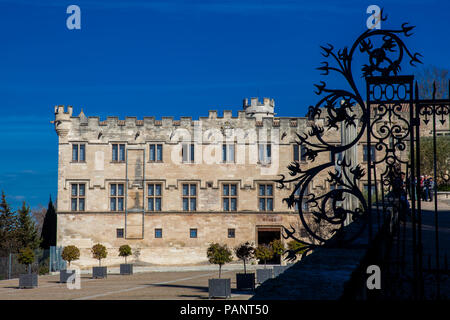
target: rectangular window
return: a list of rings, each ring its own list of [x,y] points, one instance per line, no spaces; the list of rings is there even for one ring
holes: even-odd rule
[[[190,238],[197,238],[197,229],[190,229]]]
[[[149,157],[149,161],[154,162],[162,162],[162,151],[163,145],[161,144],[150,144]]]
[[[161,211],[162,209],[162,184],[150,183],[148,186],[147,198],[148,208],[149,211]]]
[[[182,197],[183,211],[196,211],[197,195],[196,189],[197,185],[195,184],[183,184],[182,187]]]
[[[376,198],[376,189],[375,185],[371,185],[371,204]],[[364,195],[367,200],[368,198],[369,188],[368,184],[364,184],[363,188],[364,192]]]
[[[300,147],[300,160],[303,162],[307,161],[306,160],[306,149],[302,144]]]
[[[162,238],[162,229],[158,228],[156,229],[155,230],[155,238]]]
[[[125,160],[125,144],[112,144],[112,161],[124,162]]]
[[[124,184],[110,184],[110,211],[124,211]]]
[[[117,229],[116,230],[116,237],[119,238],[124,238],[124,230],[123,228],[119,228]]]
[[[75,162],[84,162],[85,160],[85,144],[73,144],[72,147],[72,161]]]
[[[369,145],[365,144],[363,146],[363,162],[368,162],[368,146]],[[370,145],[370,150],[371,156],[370,154],[371,160],[371,162],[374,162],[375,160],[375,151],[376,153],[375,146]]]
[[[295,144],[294,143],[293,148],[294,161],[299,161],[305,162],[306,160],[306,148],[302,145]]]
[[[235,230],[233,227],[232,229],[228,229],[228,238],[235,238]]]
[[[223,184],[222,188],[223,188],[222,196],[223,210],[226,211],[237,211],[237,184]]]
[[[235,145],[233,144],[223,144],[222,147],[222,160],[223,162],[234,163],[235,161]]]
[[[71,210],[74,211],[84,211],[85,209],[85,184],[80,184],[75,183],[71,184]]]
[[[308,211],[309,206],[308,205],[306,195],[308,195],[308,188],[304,193],[305,199],[300,199],[300,188],[298,188],[295,192],[295,201],[296,199],[295,206],[295,210],[298,211],[299,209],[298,205],[301,203],[303,212],[304,211]]]
[[[264,164],[272,162],[271,161],[271,144],[259,144],[258,147],[259,158],[259,162]]]
[[[194,144],[184,143],[182,145],[182,161],[186,163],[194,163],[195,155],[195,153]]]
[[[271,184],[259,184],[258,198],[259,206],[259,210],[262,211],[273,211],[273,185]]]

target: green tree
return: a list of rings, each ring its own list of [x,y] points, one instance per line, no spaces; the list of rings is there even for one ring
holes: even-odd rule
[[[272,248],[275,257],[276,256],[280,256],[284,253],[286,249],[282,241],[280,240],[273,240],[270,244],[270,245]]]
[[[128,245],[122,245],[119,249],[119,256],[124,257],[125,259],[125,263],[127,263],[127,257],[131,255],[132,255],[132,251],[130,246]]]
[[[306,249],[306,245],[300,242],[293,240],[292,240],[287,243],[288,250],[297,251],[296,254],[298,256],[302,255],[303,253]]]
[[[9,205],[6,200],[6,196],[2,190],[2,196],[0,204],[0,254],[4,255],[17,251],[17,246],[16,239],[14,233],[15,232],[17,219],[14,211],[12,211]]]
[[[438,184],[442,182],[440,176],[441,172],[445,174],[448,169],[450,171],[450,136],[436,136],[436,160],[437,182]],[[433,176],[434,172],[434,161],[433,156],[434,152],[433,139],[432,137],[420,137],[420,167],[421,173]]]
[[[27,266],[28,272],[29,273],[31,273],[31,265],[34,261],[35,257],[34,251],[31,248],[27,247],[25,248],[21,248],[19,251],[18,262],[22,264]]]
[[[94,259],[98,259],[99,261],[99,266],[101,266],[101,260],[107,257],[107,251],[106,247],[101,244],[95,244],[91,249],[92,254]]]
[[[274,252],[272,246],[266,244],[262,244],[257,247],[255,251],[255,256],[260,260],[264,261],[264,266],[266,269],[266,261],[272,259],[274,255]]]
[[[41,236],[42,241],[41,246],[44,249],[48,249],[52,246],[56,246],[57,240],[57,217],[56,212],[50,196],[50,198],[47,211],[45,215],[42,229]]]
[[[32,219],[30,212],[30,207],[26,205],[25,201],[23,201],[22,206],[17,212],[17,226],[15,232],[16,239],[19,246],[21,248],[29,247],[30,249],[34,250],[38,248],[40,244],[40,240],[38,234],[35,223]]]
[[[246,262],[253,257],[255,249],[249,242],[246,242],[236,247],[234,250],[237,258],[243,261],[244,265],[244,273],[246,273]]]
[[[221,276],[221,268],[224,264],[232,261],[232,253],[230,249],[228,248],[226,244],[225,245],[221,245],[217,243],[213,243],[208,247],[207,252],[207,256],[209,260],[210,263],[219,265],[219,279]]]
[[[63,259],[68,262],[70,269],[70,264],[71,262],[79,259],[80,255],[80,251],[77,247],[73,245],[65,246],[61,254],[62,259]]]

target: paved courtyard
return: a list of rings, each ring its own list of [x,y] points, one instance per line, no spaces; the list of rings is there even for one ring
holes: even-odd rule
[[[81,289],[70,289],[64,284],[59,283],[59,275],[39,276],[39,287],[32,289],[18,289],[18,279],[0,281],[0,300],[95,300],[99,299],[112,300],[126,300],[131,299],[135,300],[158,299],[170,300],[181,299],[208,299],[208,278],[217,278],[217,271],[173,271],[169,272],[153,272],[139,273],[129,276],[123,276],[116,274],[108,274],[107,279],[91,279],[89,274],[81,274]],[[248,300],[251,296],[251,292],[240,292],[236,290],[235,274],[242,271],[229,270],[222,272],[222,278],[231,278],[232,300]]]

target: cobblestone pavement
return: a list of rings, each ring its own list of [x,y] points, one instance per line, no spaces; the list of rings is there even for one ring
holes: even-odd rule
[[[208,299],[208,279],[217,277],[217,271],[181,271],[177,272],[155,272],[141,273],[128,276],[123,276],[109,273],[107,279],[91,279],[89,275],[81,274],[81,289],[70,289],[64,284],[59,283],[59,275],[39,276],[39,288],[29,289],[18,289],[18,279],[0,281],[0,300],[69,300],[73,299],[86,300],[104,299],[109,300],[141,300],[162,299],[166,300],[187,299]],[[229,270],[222,272],[222,278],[231,278],[232,300],[247,300],[252,296],[251,292],[240,292],[236,290],[235,274],[242,271]]]

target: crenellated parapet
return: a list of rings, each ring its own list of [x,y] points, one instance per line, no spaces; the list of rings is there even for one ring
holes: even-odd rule
[[[86,116],[82,110],[78,116],[74,116],[72,106],[68,106],[67,110],[62,106],[55,106],[55,129],[62,143],[70,141],[89,141],[95,143],[108,143],[112,141],[128,141],[128,143],[144,143],[148,141],[164,141],[168,143],[174,143],[170,140],[178,130],[184,131],[194,136],[196,131],[200,129],[203,132],[216,129],[224,133],[228,130],[236,129],[243,130],[251,130],[270,133],[271,131],[278,132],[279,137],[288,135],[295,137],[294,133],[304,131],[307,126],[307,119],[302,117],[279,117],[267,116],[255,117],[251,116],[243,109],[234,114],[231,110],[224,110],[221,114],[216,110],[210,110],[207,117],[199,117],[198,121],[189,117],[181,117],[177,120],[169,116],[163,117],[159,120],[154,117],[145,117],[141,120],[136,117],[128,116],[123,120],[113,116],[108,116],[105,121],[96,116]],[[265,103],[271,105],[273,101],[264,99]],[[292,139],[287,139],[282,142],[292,141]]]

